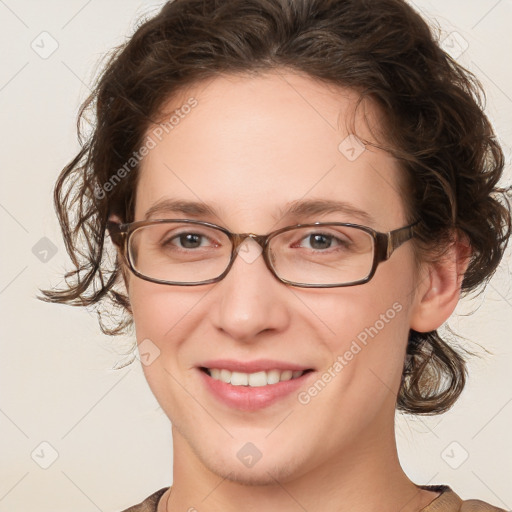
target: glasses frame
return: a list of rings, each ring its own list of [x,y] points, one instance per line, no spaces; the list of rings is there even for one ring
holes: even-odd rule
[[[287,285],[305,288],[326,288],[354,286],[369,282],[374,275],[379,264],[389,259],[393,252],[404,243],[415,236],[414,228],[420,221],[416,221],[411,224],[385,233],[377,231],[369,227],[353,223],[333,222],[319,222],[293,225],[278,229],[265,235],[259,235],[252,233],[233,233],[221,226],[208,222],[189,219],[153,219],[155,220],[139,221],[128,223],[117,223],[109,221],[106,226],[112,240],[121,250],[122,254],[132,273],[144,280],[159,284],[182,286],[195,286],[219,282],[228,274],[238,254],[238,248],[247,238],[251,238],[261,246],[264,260],[267,267],[277,280]],[[374,250],[372,265],[370,272],[365,278],[347,283],[337,284],[323,284],[319,285],[289,281],[278,276],[269,258],[268,249],[270,240],[281,233],[303,227],[320,227],[323,226],[344,226],[359,229],[367,233],[373,238]],[[133,266],[128,248],[131,235],[138,229],[145,226],[164,223],[186,223],[214,228],[224,233],[231,240],[232,248],[230,260],[225,270],[218,276],[208,280],[197,282],[180,282],[166,281],[149,277],[142,274]]]

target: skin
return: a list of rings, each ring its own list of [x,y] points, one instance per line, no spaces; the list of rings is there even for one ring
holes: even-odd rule
[[[393,419],[410,327],[422,332],[436,329],[449,317],[457,302],[468,252],[456,244],[440,263],[416,265],[411,241],[406,243],[379,267],[370,283],[346,288],[308,289],[287,286],[272,277],[261,256],[249,264],[238,256],[229,274],[219,283],[191,287],[167,286],[144,281],[127,271],[126,283],[133,311],[138,342],[149,338],[161,352],[144,370],[149,386],[172,423],[174,458],[172,491],[161,498],[158,512],[195,509],[202,511],[266,510],[295,511],[419,511],[439,494],[419,489],[403,472],[397,454]],[[142,220],[147,210],[163,197],[205,202],[214,206],[217,215],[197,217],[171,211],[157,218],[195,218],[219,224],[236,233],[249,232],[261,234],[299,222],[296,218],[279,216],[279,210],[294,200],[320,198],[346,201],[375,218],[368,226],[384,232],[407,225],[398,163],[388,154],[370,146],[353,162],[337,149],[345,137],[357,95],[350,90],[325,86],[305,76],[283,70],[255,77],[223,76],[196,85],[166,104],[170,112],[193,96],[199,104],[151,150],[142,163],[136,194],[135,220]],[[308,387],[326,371],[365,327],[371,326],[397,302],[402,308],[308,405],[300,404],[295,393],[264,409],[255,411],[237,411],[217,401],[204,386],[197,366],[208,359],[227,358],[246,361],[263,358],[283,360],[314,368]],[[371,140],[381,129],[377,107],[367,102],[356,118],[357,135]],[[236,454],[247,442],[255,444],[263,456],[251,469],[243,466]],[[350,213],[331,213],[306,220],[364,222]]]

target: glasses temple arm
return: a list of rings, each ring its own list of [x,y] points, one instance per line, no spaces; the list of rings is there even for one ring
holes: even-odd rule
[[[410,225],[393,231],[388,233],[388,240],[386,254],[386,259],[388,259],[394,251],[396,249],[404,243],[409,240],[413,237],[415,233],[414,226],[418,224],[418,221]]]

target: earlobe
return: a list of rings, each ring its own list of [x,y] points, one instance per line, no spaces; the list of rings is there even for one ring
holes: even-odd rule
[[[462,281],[470,259],[471,249],[466,240],[458,240],[452,244],[439,260],[429,264],[420,277],[417,286],[416,296],[412,311],[410,328],[418,332],[429,332],[437,329],[450,317],[459,301]]]

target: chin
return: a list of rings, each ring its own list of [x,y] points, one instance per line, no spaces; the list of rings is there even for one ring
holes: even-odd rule
[[[199,465],[209,472],[224,480],[246,486],[261,486],[274,485],[285,482],[298,477],[300,472],[305,472],[303,459],[292,446],[281,443],[275,445],[268,440],[260,439],[256,436],[253,444],[241,439],[246,437],[214,438],[206,439],[202,436],[195,437],[196,432],[178,430],[175,422],[173,428],[173,436],[179,436],[182,442],[189,446],[184,449],[191,452]],[[301,447],[302,452],[305,447]]]
[[[213,449],[209,446],[195,447],[194,451],[201,464],[211,472],[224,480],[247,486],[264,486],[287,482],[298,477],[307,471],[302,457],[282,446],[280,451],[278,447],[260,451],[259,459],[249,460],[243,455],[254,453],[255,448],[245,444],[240,448],[237,441],[224,443],[221,449]]]
[[[262,458],[256,465],[251,468],[240,468],[240,464],[226,464],[221,465],[217,462],[207,468],[221,478],[234,483],[246,486],[271,486],[279,483],[285,483],[295,477],[295,467],[292,467],[283,461],[279,464],[264,464]]]

